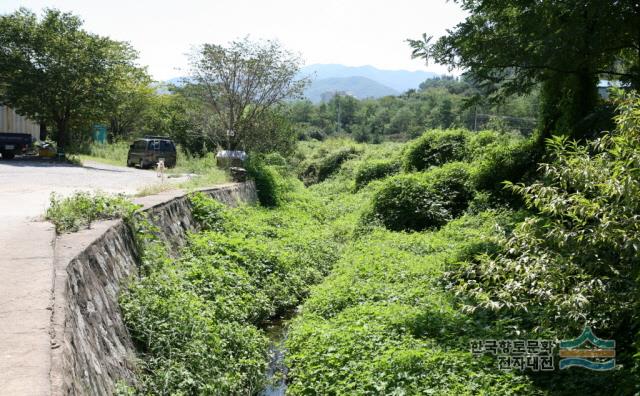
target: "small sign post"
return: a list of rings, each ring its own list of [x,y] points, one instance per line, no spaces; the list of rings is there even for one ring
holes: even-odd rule
[[[94,124],[96,125],[93,125],[93,129],[92,133],[93,139],[94,142],[102,144],[106,143],[107,134],[107,130],[106,126],[98,124]]]

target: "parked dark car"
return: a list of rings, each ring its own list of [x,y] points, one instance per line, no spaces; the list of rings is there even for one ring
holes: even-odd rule
[[[163,160],[166,167],[170,168],[176,166],[176,147],[174,143],[171,139],[165,137],[151,136],[145,136],[144,138],[136,140],[130,146],[127,159],[127,167],[138,166],[144,168],[155,166],[159,160]]]
[[[2,157],[2,159],[13,159],[15,155],[23,153],[31,146],[33,138],[30,134],[16,133],[0,133],[0,154]]]

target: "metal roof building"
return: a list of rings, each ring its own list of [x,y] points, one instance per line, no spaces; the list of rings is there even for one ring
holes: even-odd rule
[[[0,106],[0,133],[23,133],[30,134],[36,140],[40,140],[40,124],[16,113],[13,109],[6,106]]]

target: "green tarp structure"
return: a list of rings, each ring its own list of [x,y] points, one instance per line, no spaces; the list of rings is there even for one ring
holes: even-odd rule
[[[106,126],[97,124],[93,126],[92,134],[93,138],[93,141],[97,143],[106,143],[107,134],[107,130]]]

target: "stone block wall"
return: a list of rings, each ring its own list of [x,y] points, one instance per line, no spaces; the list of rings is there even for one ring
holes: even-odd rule
[[[118,296],[122,283],[135,273],[138,256],[131,230],[120,220],[96,223],[91,229],[57,237],[55,250],[54,300],[51,325],[52,359],[51,382],[53,395],[113,395],[118,382],[135,383],[135,349],[120,312],[118,301]],[[188,199],[184,193],[171,192],[139,199],[150,219],[160,229],[160,236],[170,244],[175,255],[185,243],[187,234],[197,230]],[[254,182],[244,182],[225,185],[200,191],[228,205],[256,202],[257,198]]]

